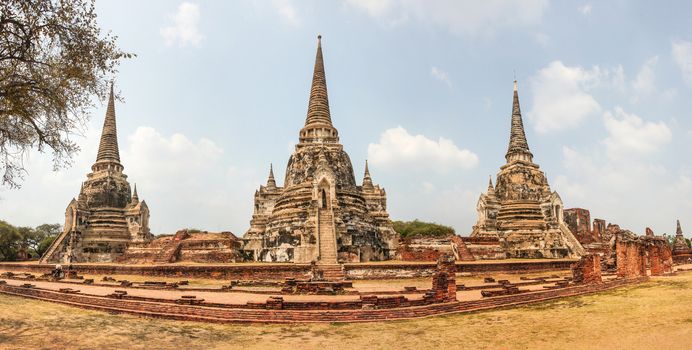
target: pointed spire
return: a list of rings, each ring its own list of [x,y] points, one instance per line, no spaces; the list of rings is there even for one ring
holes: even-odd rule
[[[107,161],[120,162],[117,135],[115,110],[114,99],[113,84],[111,81],[109,100],[98,151],[97,162]]]
[[[326,80],[321,43],[321,35],[318,35],[318,43],[316,56],[315,60],[314,69],[307,116],[305,126],[316,123],[332,125],[329,107]]]
[[[488,191],[491,192],[489,191],[494,191],[494,187],[492,181],[492,175],[489,175]]]
[[[137,202],[139,201],[139,197],[138,196],[136,183],[135,182],[134,187],[132,198],[133,201]]]
[[[514,160],[521,160],[531,162],[533,155],[529,150],[522,119],[518,94],[517,81],[514,81],[513,101],[510,136],[509,144],[507,153],[505,157],[508,163]]]
[[[371,188],[374,186],[373,185],[368,165],[368,161],[366,159],[365,168],[363,182],[363,187],[367,188]]]
[[[276,188],[276,184],[273,172],[273,165],[274,164],[270,163],[270,170],[267,182],[267,188]]]
[[[681,228],[680,221],[678,218],[677,222],[676,235],[683,235],[683,232]]]
[[[321,43],[321,35],[318,35],[318,40],[317,51],[314,66],[313,76],[310,94],[309,103],[305,125],[300,133],[300,143],[317,142],[338,142],[338,131],[333,127],[330,113],[327,89],[322,50]]]

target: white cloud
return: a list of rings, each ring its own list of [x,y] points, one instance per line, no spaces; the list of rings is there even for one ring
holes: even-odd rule
[[[426,1],[408,0],[346,0],[348,5],[362,11],[386,25],[393,26],[414,21],[424,25],[444,28],[455,34],[464,35],[490,34],[501,28],[507,27],[528,26],[539,23],[548,5],[548,0],[521,0],[509,2],[500,0],[470,1],[444,0],[430,0]]]
[[[588,70],[578,66],[574,67],[565,66],[561,61],[554,61],[538,72],[536,76],[529,80],[533,96],[533,107],[528,116],[536,131],[544,133],[566,129],[579,125],[586,117],[598,113],[602,107],[588,91],[592,87],[598,84],[608,73],[601,71],[598,67]]]
[[[368,145],[368,159],[373,165],[384,166],[411,165],[421,169],[445,172],[453,168],[463,168],[467,169],[475,167],[478,162],[478,155],[466,149],[459,149],[451,140],[440,137],[437,141],[430,139],[423,135],[411,135],[404,127],[399,127],[386,130],[381,134],[379,142]]]
[[[451,87],[452,83],[447,73],[441,69],[437,67],[433,66],[431,69],[431,76],[440,81],[444,83],[449,87]]]
[[[137,174],[137,181],[145,182],[148,188],[159,190],[165,190],[168,185],[189,187],[201,184],[198,174],[208,173],[210,166],[216,166],[224,151],[212,141],[203,137],[195,143],[182,134],[176,133],[167,138],[151,127],[138,127],[134,133],[128,138],[128,148],[126,152],[127,165],[130,171]],[[171,182],[162,180],[164,179],[175,179]]]
[[[692,42],[685,41],[681,40],[677,40],[672,42],[672,52],[673,58],[675,62],[678,66],[682,73],[683,77],[685,81],[688,85],[692,85]]]
[[[587,16],[591,14],[592,10],[592,5],[587,3],[585,5],[578,7],[578,11],[584,15]]]
[[[297,11],[292,1],[288,0],[272,0],[272,4],[275,9],[278,13],[282,20],[288,24],[294,26],[300,26],[300,20]]]
[[[176,44],[181,47],[188,45],[199,46],[204,37],[200,32],[198,27],[200,16],[199,5],[187,2],[184,2],[179,5],[177,12],[169,17],[174,24],[160,29],[160,33],[164,39],[166,46],[172,46]]]
[[[614,114],[608,111],[604,115],[604,124],[609,136],[603,141],[606,146],[609,155],[614,158],[631,155],[632,153],[645,154],[653,152],[657,150],[662,146],[670,142],[672,138],[672,133],[669,127],[662,121],[656,123],[644,121],[643,119],[633,114],[628,114],[621,107],[616,107]]]
[[[649,95],[656,91],[655,76],[654,69],[658,61],[658,56],[654,56],[645,62],[640,69],[635,79],[632,83],[633,88],[638,95]]]

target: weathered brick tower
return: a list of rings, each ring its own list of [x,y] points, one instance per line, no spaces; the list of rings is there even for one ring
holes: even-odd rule
[[[314,261],[323,264],[335,264],[339,262],[381,260],[390,259],[398,246],[398,238],[386,211],[386,194],[383,188],[373,184],[367,166],[361,187],[356,183],[350,158],[340,143],[337,129],[333,126],[330,113],[320,37],[319,37],[306,121],[299,134],[299,141],[288,162],[283,188],[276,186],[272,168],[266,185],[255,192],[255,206],[250,228],[244,236],[245,243],[244,250],[260,261],[288,261],[305,263]]]
[[[83,183],[78,197],[70,202],[66,210],[63,232],[56,239],[43,256],[41,262],[69,263],[74,262],[110,262],[124,253],[130,242],[145,242],[151,240],[152,236],[149,230],[149,210],[145,202],[139,200],[136,187],[132,193],[127,177],[123,172],[124,167],[120,162],[117,134],[113,86],[111,90],[96,161],[92,166],[92,172],[87,175],[87,180]]]
[[[550,258],[579,257],[585,253],[584,249],[564,223],[562,201],[557,192],[552,191],[544,174],[533,161],[533,155],[529,149],[523,125],[518,96],[517,86],[515,80],[509,145],[506,155],[506,164],[501,167],[496,180],[496,187],[489,183],[488,191],[480,196],[477,206],[478,222],[473,228],[472,237],[497,238],[507,258]]]

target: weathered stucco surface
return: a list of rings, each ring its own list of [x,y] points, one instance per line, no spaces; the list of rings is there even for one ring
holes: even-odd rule
[[[318,45],[306,122],[299,135],[299,142],[289,160],[286,168],[283,187],[277,187],[272,168],[266,186],[261,186],[255,194],[255,206],[250,228],[244,236],[244,251],[256,261],[293,262],[305,263],[315,261],[325,264],[335,264],[339,262],[355,262],[390,259],[394,257],[398,244],[398,235],[394,231],[386,209],[386,191],[372,182],[367,165],[362,184],[357,186],[350,158],[339,142],[338,131],[332,124],[329,106],[321,45],[318,38]]]

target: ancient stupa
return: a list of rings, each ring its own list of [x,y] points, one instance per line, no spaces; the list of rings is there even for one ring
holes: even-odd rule
[[[681,226],[680,222],[681,221],[677,220],[676,234],[673,249],[673,251],[684,251],[689,249],[686,243]]]
[[[533,155],[530,151],[526,137],[521,114],[516,81],[514,87],[509,146],[505,156],[506,164],[501,167],[496,179],[496,185],[489,183],[487,192],[481,195],[477,204],[478,220],[471,233],[471,237],[485,237],[491,240],[496,238],[506,258],[553,258],[576,257],[583,255],[585,251],[564,222],[562,201],[558,193],[551,190],[545,175],[533,161]]]
[[[384,189],[373,184],[367,164],[362,185],[357,186],[350,158],[340,143],[337,129],[333,126],[329,106],[320,35],[318,37],[317,50],[305,126],[300,130],[298,143],[287,164],[283,187],[277,186],[271,167],[266,186],[261,186],[255,194],[255,205],[250,227],[244,236],[245,244],[243,250],[252,255],[254,260],[264,261],[330,264],[388,259],[392,258],[398,245],[398,236],[394,231],[386,209],[386,194]]]
[[[124,168],[120,161],[117,133],[113,86],[111,85],[110,94],[96,161],[92,166],[92,172],[87,175],[87,180],[83,182],[78,197],[71,200],[66,210],[63,231],[49,248],[41,259],[41,262],[69,263],[76,262],[111,262],[124,253],[130,242],[146,242],[152,239],[148,224],[150,215],[147,204],[138,197],[136,186],[133,193],[126,176],[123,172]]]

